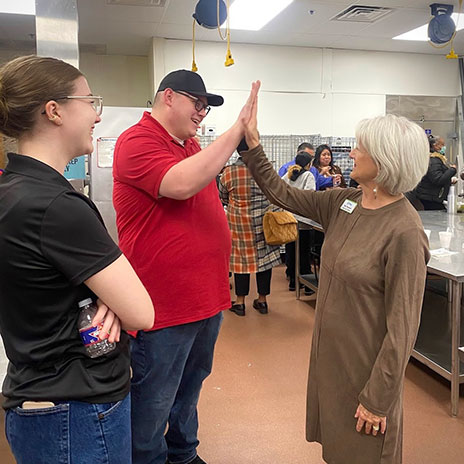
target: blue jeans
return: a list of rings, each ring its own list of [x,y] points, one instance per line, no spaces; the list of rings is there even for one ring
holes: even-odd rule
[[[196,449],[199,443],[197,436],[198,424],[197,405],[203,381],[211,372],[214,348],[223,316],[220,312],[215,316],[204,320],[149,332],[139,332],[137,338],[131,340],[132,367],[133,371],[131,397],[132,405],[132,424],[133,450],[132,455],[134,464],[165,464],[167,457],[171,463],[178,464],[188,463],[196,457]],[[167,422],[170,427],[165,435]]]
[[[118,402],[102,404],[95,404],[80,402],[61,403],[53,407],[42,409],[23,409],[19,407],[10,409],[6,411],[5,426],[6,436],[14,456],[18,464],[86,464],[90,463],[101,464],[131,464],[130,394],[123,400]]]

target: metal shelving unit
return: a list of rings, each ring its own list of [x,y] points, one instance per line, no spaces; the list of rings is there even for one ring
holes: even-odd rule
[[[318,283],[315,274],[309,274],[301,275],[299,269],[300,271],[299,246],[299,235],[296,240],[295,249],[295,271],[296,293],[296,298],[299,300],[301,291],[299,284],[302,284],[311,289],[316,293],[318,289]],[[322,228],[319,224],[314,221],[295,215],[298,222],[298,231],[303,230],[313,229],[318,231],[323,232]]]

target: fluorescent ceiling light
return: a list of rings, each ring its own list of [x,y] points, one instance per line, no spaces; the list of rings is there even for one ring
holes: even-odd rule
[[[31,15],[35,15],[35,0],[14,0],[16,1],[8,0],[0,0],[0,13],[20,14]]]
[[[233,4],[230,7],[229,15],[230,29],[249,30],[258,31],[263,27],[289,5],[294,1],[292,0],[235,0]]]
[[[424,25],[395,37],[393,37],[393,40],[399,40],[422,41],[429,41],[427,32],[428,28],[428,23]],[[464,14],[453,13],[451,16],[455,24],[457,25],[456,30],[458,31],[464,29]]]

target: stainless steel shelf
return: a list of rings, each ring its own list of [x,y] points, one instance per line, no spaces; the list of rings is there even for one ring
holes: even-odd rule
[[[452,333],[451,320],[448,305],[448,298],[442,294],[440,286],[434,285],[429,285],[425,292],[421,318],[421,322],[416,342],[412,356],[449,381],[452,379],[452,347],[451,338]],[[459,383],[464,383],[464,363],[461,362],[459,368]],[[464,334],[464,321],[461,317],[461,323],[460,332]],[[433,280],[430,284],[436,284]],[[438,289],[441,293],[436,293]]]

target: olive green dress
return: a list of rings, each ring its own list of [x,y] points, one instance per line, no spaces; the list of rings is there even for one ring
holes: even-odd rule
[[[272,203],[292,212],[316,221],[322,225],[325,231],[310,364],[307,399],[307,440],[322,443],[323,457],[330,464],[398,464],[402,462],[402,394],[405,369],[416,338],[420,317],[426,274],[426,265],[429,258],[428,243],[418,214],[405,198],[373,211],[361,206],[361,191],[357,189],[334,189],[323,193],[292,188],[280,179],[266,158],[263,149],[259,146],[241,155],[261,189]],[[385,435],[379,433],[376,437],[356,432],[354,415],[359,403],[375,414],[387,417],[387,429]]]

